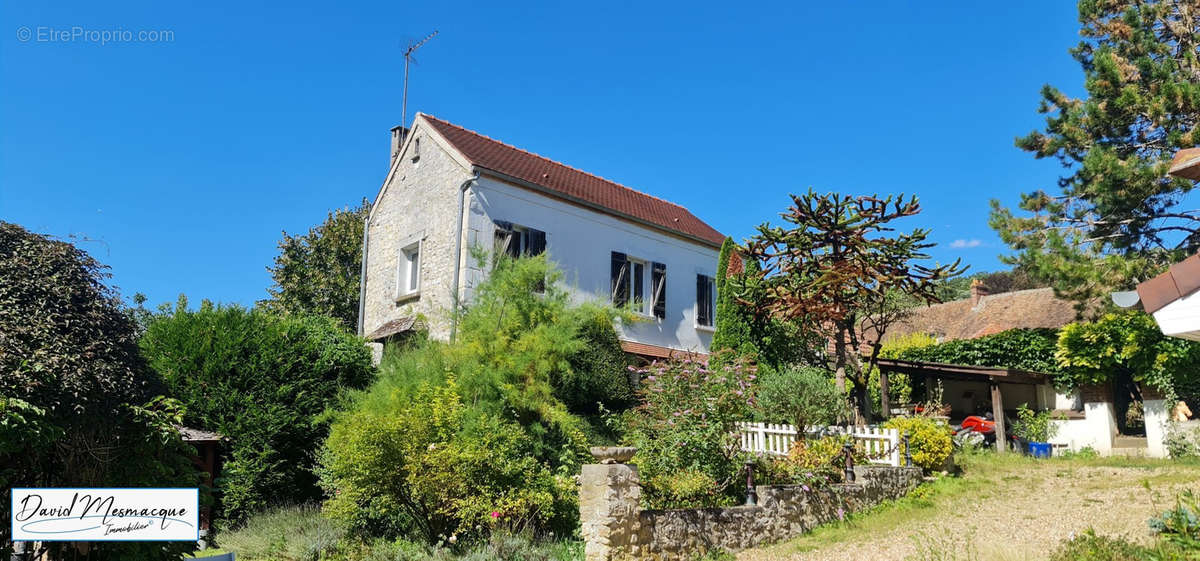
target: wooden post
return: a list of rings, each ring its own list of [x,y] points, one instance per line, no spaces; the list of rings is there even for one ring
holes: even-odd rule
[[[998,383],[994,379],[990,379],[990,386],[992,402],[993,415],[995,423],[995,430],[997,453],[1003,453],[1007,452],[1007,440],[1006,429],[1004,421],[1004,412],[1002,396]]]
[[[881,413],[883,418],[886,419],[890,418],[890,413],[891,409],[890,405],[888,372],[880,368],[879,373],[879,377],[881,401]]]

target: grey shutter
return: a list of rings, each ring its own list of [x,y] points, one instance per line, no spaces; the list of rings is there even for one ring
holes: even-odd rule
[[[652,281],[653,315],[659,319],[665,319],[666,315],[666,268],[665,264],[654,262],[652,265]]]
[[[495,228],[495,244],[494,242],[495,253],[494,258],[498,258],[506,254],[512,255],[510,248],[513,248],[514,234],[512,222],[493,220]]]
[[[697,316],[696,321],[698,325],[705,326],[712,326],[712,317],[711,304],[712,300],[711,293],[712,284],[707,276],[698,274],[697,277],[696,293],[697,301]]]
[[[614,306],[621,307],[625,305],[628,301],[628,285],[627,281],[628,271],[628,262],[625,254],[618,252],[611,252],[611,295]]]
[[[527,232],[528,245],[527,250],[528,255],[532,256],[536,256],[545,252],[546,246],[546,235],[543,231],[532,229],[528,229]]]

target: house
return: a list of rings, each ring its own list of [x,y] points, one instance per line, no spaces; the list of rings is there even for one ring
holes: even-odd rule
[[[451,311],[456,302],[469,302],[474,288],[485,278],[487,265],[471,257],[473,248],[486,253],[501,251],[513,256],[545,254],[563,270],[572,300],[598,299],[632,306],[643,321],[617,327],[625,351],[654,359],[682,352],[707,354],[711,339],[715,306],[713,279],[723,235],[683,207],[419,112],[409,130],[393,128],[390,169],[366,219],[359,332],[374,341],[424,328],[437,339],[452,339],[456,328]]]
[[[942,383],[944,402],[951,406],[951,418],[1004,410],[1012,419],[1015,407],[1024,404],[1035,410],[1052,410],[1063,420],[1055,421],[1059,433],[1050,441],[1055,447],[1075,451],[1089,447],[1104,455],[1119,453],[1153,456],[1163,456],[1161,434],[1149,434],[1145,437],[1124,436],[1120,434],[1113,388],[1106,386],[1086,387],[1070,393],[1057,392],[1046,374],[1002,368],[938,364],[915,361],[880,359],[880,371],[902,373]],[[915,333],[927,333],[940,342],[983,337],[1016,328],[1060,328],[1076,320],[1075,303],[1056,297],[1051,287],[992,294],[978,281],[972,285],[970,298],[921,308],[885,333],[884,342]],[[1002,420],[997,414],[998,432],[1004,431]]]

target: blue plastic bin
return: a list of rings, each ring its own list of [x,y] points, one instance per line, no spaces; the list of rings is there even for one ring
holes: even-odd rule
[[[1030,455],[1036,458],[1047,458],[1051,457],[1052,447],[1050,443],[1042,442],[1028,442],[1028,451]]]

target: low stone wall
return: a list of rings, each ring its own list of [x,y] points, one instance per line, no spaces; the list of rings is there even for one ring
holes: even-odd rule
[[[638,507],[641,491],[635,466],[620,464],[584,465],[580,498],[582,531],[587,561],[611,561],[629,559],[664,561],[688,560],[716,548],[731,552],[798,536],[821,524],[839,519],[846,514],[904,495],[921,481],[921,469],[916,467],[856,466],[857,483],[836,485],[830,488],[806,490],[799,485],[757,486],[758,505],[717,508],[669,510],[642,510]]]

